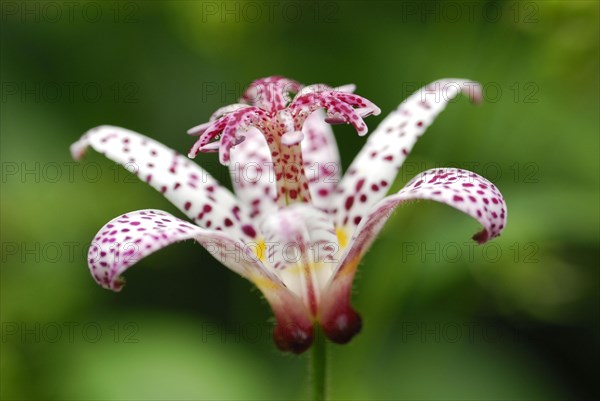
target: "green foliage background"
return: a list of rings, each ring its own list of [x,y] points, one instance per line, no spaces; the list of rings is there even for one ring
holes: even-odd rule
[[[143,260],[127,273],[128,285],[120,295],[100,289],[89,276],[83,250],[103,223],[123,212],[152,207],[179,214],[165,199],[142,183],[128,181],[127,173],[95,153],[70,169],[69,145],[90,127],[109,123],[142,132],[185,154],[193,142],[184,131],[208,118],[219,106],[234,102],[244,86],[259,77],[281,74],[306,83],[357,84],[359,93],[381,106],[384,115],[367,119],[371,130],[414,89],[441,77],[464,77],[482,82],[487,101],[475,108],[463,98],[449,106],[419,142],[393,187],[397,189],[421,170],[444,165],[468,167],[496,182],[508,202],[509,222],[504,234],[487,247],[472,248],[468,239],[477,228],[474,222],[448,207],[426,203],[406,205],[394,214],[359,269],[354,303],[364,318],[364,330],[347,346],[332,346],[331,397],[348,399],[491,400],[590,399],[599,395],[595,379],[598,372],[599,106],[598,1],[458,2],[459,18],[446,2],[355,1],[275,2],[272,18],[261,2],[144,1],[140,2],[77,2],[72,19],[64,2],[52,2],[64,13],[57,19],[40,1],[2,3],[1,42],[1,149],[2,169],[1,214],[2,257],[0,307],[2,324],[0,396],[6,399],[300,399],[306,396],[305,357],[283,356],[275,350],[268,333],[271,311],[251,285],[219,265],[199,245],[176,244]],[[365,142],[347,126],[334,127],[345,167]],[[219,179],[227,180],[227,171],[209,154],[196,159]],[[68,324],[74,325],[73,342],[68,337]],[[70,256],[66,243],[73,243],[75,252]],[[257,7],[263,13],[257,17],[249,7]],[[49,169],[58,164],[60,178]],[[94,328],[103,330],[96,342]],[[102,11],[97,19],[92,6]]]

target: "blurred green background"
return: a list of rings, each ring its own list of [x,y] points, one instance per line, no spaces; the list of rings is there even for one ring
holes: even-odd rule
[[[127,172],[93,152],[81,163],[71,163],[68,146],[90,127],[109,123],[142,132],[185,154],[193,142],[184,131],[208,118],[219,106],[235,102],[244,87],[256,78],[280,73],[304,83],[357,84],[359,93],[379,105],[384,114],[366,119],[371,129],[416,88],[441,77],[464,77],[482,82],[486,101],[475,108],[463,98],[451,104],[419,142],[393,187],[397,189],[421,170],[444,165],[468,168],[497,183],[508,203],[509,221],[503,236],[484,247],[473,247],[469,238],[478,224],[448,207],[426,203],[404,206],[395,213],[359,269],[354,304],[364,318],[364,331],[347,346],[331,346],[331,397],[344,399],[497,400],[588,399],[598,397],[599,127],[598,1],[449,2],[351,1],[266,2],[155,1],[133,2],[2,2],[1,29],[1,237],[1,399],[300,399],[306,396],[306,358],[279,354],[270,340],[271,311],[250,284],[216,263],[204,249],[189,242],[174,245],[145,259],[127,273],[128,286],[118,295],[97,287],[87,271],[84,249],[102,224],[119,214],[147,207],[181,214],[150,187],[131,179]],[[365,142],[347,126],[334,127],[345,167]],[[197,161],[222,181],[229,178],[214,154],[200,155]]]

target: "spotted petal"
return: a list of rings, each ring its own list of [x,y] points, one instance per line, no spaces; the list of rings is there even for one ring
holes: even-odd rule
[[[268,145],[262,133],[257,128],[249,128],[244,134],[246,139],[231,149],[231,162],[229,166],[233,186],[235,193],[240,200],[246,204],[252,219],[259,220],[268,213],[277,210],[276,195],[276,187],[275,174]]]
[[[100,229],[93,241],[88,254],[88,262],[92,275],[98,284],[105,288],[117,291],[121,290],[123,283],[121,276],[127,269],[144,257],[175,242],[194,239],[202,244],[223,263],[232,270],[251,281],[255,281],[260,278],[270,280],[274,283],[281,284],[277,277],[266,270],[256,258],[249,255],[242,255],[238,253],[236,258],[222,256],[231,255],[231,251],[244,250],[244,245],[222,232],[204,229],[183,220],[179,219],[164,211],[148,209],[126,213],[112,220]]]
[[[175,151],[150,138],[123,128],[105,125],[90,130],[78,141],[71,146],[72,155],[77,161],[84,156],[86,148],[90,146],[110,159],[124,166],[160,192],[178,208],[202,227],[228,231],[235,237],[247,241],[254,239],[256,232],[244,208],[227,189],[223,187],[203,169]]]
[[[372,205],[384,197],[406,158],[419,138],[452,99],[463,92],[474,102],[481,101],[481,88],[477,83],[461,79],[443,79],[432,83],[414,93],[401,104],[399,108],[386,117],[371,135],[363,148],[353,161],[338,188],[339,193],[335,206],[338,211],[336,218],[336,226],[345,226],[349,234],[353,232]]]
[[[391,214],[395,207],[404,202],[418,200],[432,200],[449,205],[473,217],[483,226],[483,230],[474,235],[474,239],[481,244],[499,235],[506,225],[506,205],[502,196],[492,183],[472,172],[451,168],[428,170],[412,179],[405,187],[398,192],[385,198],[373,206],[359,225],[339,265],[322,297],[321,314],[321,322],[326,333],[332,340],[343,343],[349,341],[360,329],[360,319],[350,305],[350,293],[355,272],[361,259]]]
[[[335,138],[332,130],[330,124],[325,122],[325,112],[321,110],[317,110],[310,115],[305,121],[303,127],[304,138],[301,143],[304,168],[308,181],[312,201],[319,209],[326,209],[331,207],[331,197],[340,179],[341,167],[339,152]]]
[[[446,204],[465,213],[474,218],[483,226],[483,230],[475,234],[473,238],[480,244],[484,243],[500,235],[506,224],[507,213],[505,201],[495,185],[486,179],[472,172],[454,168],[440,168],[425,171],[412,179],[406,186],[396,193],[385,198],[373,206],[351,240],[345,260],[349,260],[353,257],[363,254],[386,221],[390,216],[393,209],[401,203],[416,200],[431,200]]]

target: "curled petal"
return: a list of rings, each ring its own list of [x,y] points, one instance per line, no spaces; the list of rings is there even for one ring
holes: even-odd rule
[[[484,228],[473,237],[480,244],[500,235],[506,224],[506,205],[501,194],[492,183],[472,172],[451,168],[427,170],[413,179],[400,191],[383,199],[372,207],[360,224],[349,244],[329,284],[323,292],[320,321],[326,333],[332,341],[347,342],[360,330],[360,319],[350,305],[350,297],[353,278],[359,262],[391,214],[392,210],[401,203],[414,200],[427,199],[447,204],[475,218]]]
[[[121,274],[144,257],[175,242],[193,239],[200,243],[225,266],[251,281],[259,288],[271,305],[277,321],[273,336],[276,344],[282,351],[300,353],[309,348],[313,339],[313,321],[299,297],[289,291],[275,274],[269,270],[241,243],[229,237],[222,232],[207,230],[179,219],[165,212],[157,210],[141,210],[122,215],[110,221],[99,231],[91,245],[88,255],[88,262],[91,273],[96,282],[103,287],[117,292],[121,290],[125,282]]]
[[[170,201],[191,219],[201,226],[212,229],[223,230],[244,241],[254,240],[256,232],[245,208],[227,189],[223,187],[207,172],[185,157],[154,140],[132,131],[123,128],[111,126],[100,126],[89,131],[78,141],[72,145],[71,150],[74,158],[78,160],[84,155],[86,148],[90,146],[110,159],[118,163],[163,194]]]
[[[413,178],[406,186],[396,193],[383,199],[372,207],[360,224],[351,240],[341,263],[334,276],[342,275],[345,270],[354,270],[359,260],[375,238],[395,207],[407,201],[420,200],[431,200],[446,204],[474,218],[483,226],[483,230],[477,233],[473,237],[480,245],[500,235],[506,225],[507,213],[505,201],[496,187],[486,179],[472,172],[454,168],[442,168],[428,170]]]
[[[91,273],[96,282],[105,288],[120,292],[124,282],[121,276],[127,269],[146,256],[175,242],[193,239],[212,246],[231,247],[239,243],[222,232],[207,230],[177,218],[163,211],[149,209],[127,213],[112,220],[100,229],[93,241],[88,253],[88,262]],[[225,265],[242,276],[254,281],[259,277],[279,282],[277,278],[264,269],[260,263],[248,258],[236,260],[225,260]]]
[[[482,244],[500,235],[506,224],[507,211],[505,201],[495,185],[484,178],[472,172],[454,168],[429,169],[415,177],[399,192],[384,199],[378,208],[393,208],[401,202],[418,199],[426,199],[444,203],[469,215],[474,218],[483,226],[483,230],[474,236],[478,243]]]
[[[384,197],[395,178],[399,169],[419,138],[451,100],[463,92],[474,102],[481,101],[481,88],[477,83],[461,79],[444,79],[432,83],[416,92],[404,101],[399,108],[386,117],[371,135],[363,148],[353,161],[338,188],[339,194],[335,205],[338,211],[335,222],[339,226],[344,226],[350,236],[372,205]]]

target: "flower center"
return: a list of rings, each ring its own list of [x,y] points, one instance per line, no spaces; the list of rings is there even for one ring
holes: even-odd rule
[[[336,89],[325,85],[316,85],[304,86],[292,80],[281,77],[271,77],[258,80],[252,83],[242,96],[240,103],[224,107],[216,111],[208,122],[191,129],[189,133],[200,136],[188,155],[193,158],[200,152],[211,152],[218,151],[221,163],[228,165],[230,161],[230,149],[245,140],[244,133],[251,127],[257,128],[264,136],[270,150],[277,187],[276,200],[281,207],[294,203],[310,203],[309,184],[304,170],[301,147],[301,142],[304,136],[302,130],[306,118],[317,109],[325,109],[327,113],[327,122],[333,124],[343,123],[352,124],[360,135],[366,134],[367,128],[362,117],[379,114],[380,109],[368,100],[349,92],[354,89],[350,86]]]
[[[337,265],[337,261],[339,248],[332,222],[325,213],[307,204],[295,204],[281,209],[277,214],[266,217],[259,228],[265,237],[263,254],[257,256],[264,256],[263,262],[272,268],[289,290],[298,295],[313,316],[317,316],[321,294]]]

